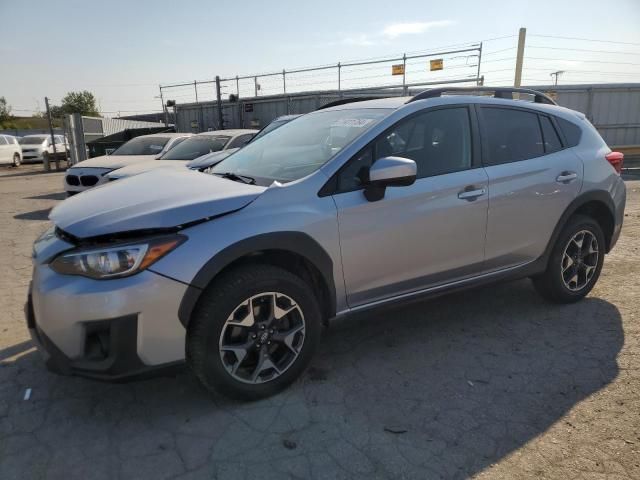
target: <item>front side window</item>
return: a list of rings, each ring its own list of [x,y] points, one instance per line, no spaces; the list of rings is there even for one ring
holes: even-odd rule
[[[417,178],[429,177],[471,168],[471,140],[469,115],[467,107],[457,107],[424,112],[401,121],[381,135],[368,147],[355,156],[338,174],[337,190],[341,192],[362,188],[367,169],[372,165],[373,161],[383,157],[394,156],[415,160],[417,168]]]
[[[188,138],[173,147],[159,158],[163,160],[192,160],[210,153],[222,150],[231,138],[227,136],[197,135]]]
[[[261,138],[250,143],[245,147],[221,162],[210,171],[214,174],[230,173],[252,177],[267,185],[274,180],[285,182],[293,181],[313,173],[354,140],[390,113],[390,109],[360,109],[346,108],[342,110],[321,110],[301,117],[274,130]]]
[[[160,153],[169,140],[169,137],[137,137],[128,141],[113,152],[112,155],[156,155]]]
[[[529,159],[544,155],[543,142],[537,113],[522,110],[488,107],[482,107],[482,114],[485,149],[484,162],[490,165],[495,165]]]

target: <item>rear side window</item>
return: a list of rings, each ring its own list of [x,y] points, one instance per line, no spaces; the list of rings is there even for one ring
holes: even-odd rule
[[[6,145],[8,143],[5,138],[6,137],[0,136],[0,145]]]
[[[546,153],[551,153],[556,152],[562,149],[562,145],[559,138],[555,128],[548,117],[541,115],[540,120],[544,141],[544,149]]]
[[[566,140],[567,147],[573,147],[579,144],[582,132],[581,128],[571,122],[559,117],[556,117],[556,120]]]
[[[495,165],[529,159],[544,155],[543,141],[537,114],[521,110],[498,108],[491,108],[483,107],[482,112],[485,154],[484,163],[491,165]]]

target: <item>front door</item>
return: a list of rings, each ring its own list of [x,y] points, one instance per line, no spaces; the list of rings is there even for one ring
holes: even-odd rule
[[[348,304],[352,308],[471,276],[481,271],[484,257],[484,244],[488,205],[487,198],[487,177],[483,168],[477,166],[473,158],[470,112],[466,105],[452,108],[432,109],[421,112],[399,122],[355,156],[338,174],[337,193],[333,196],[337,207],[343,270]],[[375,159],[392,155],[412,159],[417,163],[417,180],[412,186],[387,188],[383,199],[373,202],[366,201],[359,180],[363,168],[368,168]]]

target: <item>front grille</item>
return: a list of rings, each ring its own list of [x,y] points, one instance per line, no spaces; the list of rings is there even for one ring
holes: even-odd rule
[[[74,186],[78,186],[80,183],[78,177],[75,175],[68,175],[66,178],[67,185],[68,184]]]
[[[80,181],[83,186],[88,186],[88,187],[96,185],[98,181],[98,177],[94,175],[88,175],[84,176],[81,176]]]

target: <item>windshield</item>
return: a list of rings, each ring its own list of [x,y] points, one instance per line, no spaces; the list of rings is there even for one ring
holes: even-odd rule
[[[287,123],[291,120],[294,120],[292,119],[285,119],[281,120],[275,120],[273,121],[261,130],[256,135],[253,139],[252,141],[254,141],[268,133],[282,126]]]
[[[46,140],[47,136],[31,136],[29,137],[24,137],[19,139],[19,143],[25,145],[37,145],[42,143]]]
[[[112,155],[156,155],[160,153],[169,140],[169,137],[139,137],[131,139],[113,152]]]
[[[344,147],[388,114],[388,109],[346,109],[334,111],[320,111],[300,117],[294,122],[290,122],[256,141],[252,142],[211,169],[211,174],[231,173],[273,181],[287,182],[299,179],[317,170]]]
[[[165,160],[192,160],[212,152],[216,152],[222,150],[231,137],[225,136],[199,135],[187,139],[165,153],[160,159]]]

